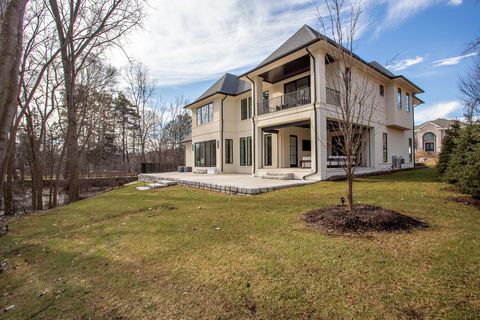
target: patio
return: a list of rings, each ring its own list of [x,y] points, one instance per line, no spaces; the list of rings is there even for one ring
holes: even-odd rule
[[[139,175],[139,181],[143,181],[156,183],[162,180],[168,180],[177,182],[178,184],[230,194],[246,195],[250,195],[268,192],[279,189],[310,184],[316,182],[309,180],[283,180],[263,179],[247,174],[197,174],[189,172],[182,173],[178,172],[168,172],[166,173],[151,173]]]

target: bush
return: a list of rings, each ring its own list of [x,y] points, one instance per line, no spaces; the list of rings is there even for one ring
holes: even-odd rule
[[[460,130],[458,136],[454,140],[455,145],[452,152],[444,175],[444,179],[449,182],[455,184],[458,189],[463,193],[470,194],[480,199],[480,124],[472,124]]]
[[[440,174],[440,175],[444,175],[447,171],[450,160],[456,144],[456,140],[459,134],[460,130],[460,126],[458,122],[455,122],[451,127],[451,128],[446,131],[446,134],[442,141],[442,150],[440,154],[438,159],[437,168]]]

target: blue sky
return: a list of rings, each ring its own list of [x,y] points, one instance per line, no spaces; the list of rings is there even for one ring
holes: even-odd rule
[[[164,102],[181,95],[191,101],[197,97],[225,72],[238,74],[256,65],[305,23],[315,28],[319,26],[316,11],[311,0],[281,0],[271,1],[249,0],[182,0],[172,1],[156,0],[151,3],[151,8],[143,29],[131,37],[126,49],[131,56],[145,65],[157,84],[157,94]],[[416,109],[416,123],[439,117],[462,117],[462,107],[458,91],[458,76],[466,73],[476,57],[465,53],[466,45],[480,34],[480,3],[475,1],[447,0],[364,0],[364,13],[361,20],[361,32],[356,44],[356,53],[367,61],[376,60],[383,64],[397,56],[388,68],[396,74],[403,74],[424,89],[425,93],[420,96],[426,103]]]

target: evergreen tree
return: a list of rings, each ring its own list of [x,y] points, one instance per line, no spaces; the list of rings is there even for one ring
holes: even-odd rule
[[[460,129],[460,125],[458,121],[451,126],[451,128],[446,131],[446,135],[442,141],[442,150],[439,156],[439,159],[437,165],[438,170],[440,175],[444,175],[447,170],[451,157],[453,151],[455,147],[455,141],[459,134]]]
[[[480,197],[480,124],[471,124],[461,130],[458,136],[455,140],[455,146],[451,155],[448,167],[445,174],[445,179],[449,182],[455,184],[460,191],[467,194],[470,194],[476,197]]]

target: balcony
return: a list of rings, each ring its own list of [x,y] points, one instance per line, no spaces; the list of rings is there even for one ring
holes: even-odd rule
[[[310,88],[306,87],[297,91],[291,92],[281,96],[259,102],[257,106],[257,114],[262,115],[284,110],[292,108],[310,104],[311,102],[311,95]]]

